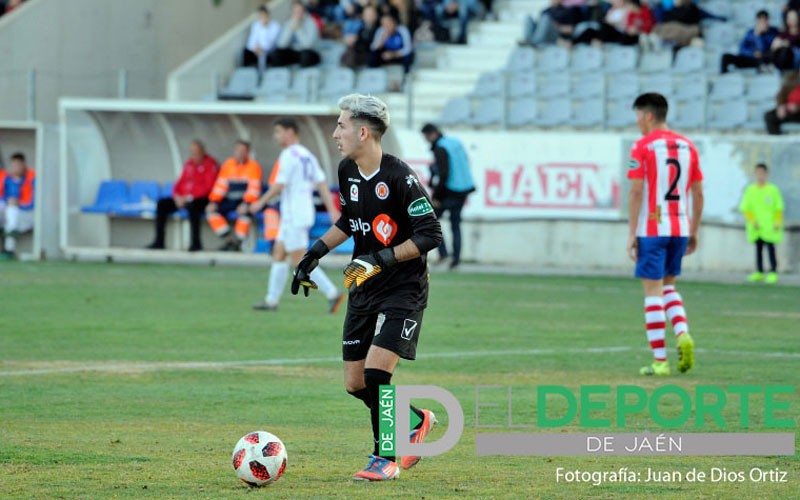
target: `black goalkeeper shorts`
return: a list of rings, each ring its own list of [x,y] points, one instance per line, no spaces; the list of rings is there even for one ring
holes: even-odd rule
[[[355,314],[348,311],[344,323],[342,348],[344,361],[357,361],[365,359],[371,345],[375,345],[386,349],[407,360],[414,360],[416,356],[416,347],[422,324],[423,311],[414,311],[390,309],[376,314]]]

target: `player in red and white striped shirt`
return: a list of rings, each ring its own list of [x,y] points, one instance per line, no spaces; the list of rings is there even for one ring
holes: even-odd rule
[[[662,94],[646,93],[636,99],[633,106],[642,138],[633,145],[628,174],[631,184],[629,199],[629,230],[628,253],[636,263],[635,276],[641,279],[644,288],[646,333],[654,355],[654,363],[639,370],[642,375],[670,375],[670,370],[666,360],[665,333],[667,318],[671,322],[677,339],[679,359],[677,367],[680,372],[686,372],[694,366],[694,343],[688,332],[688,324],[681,297],[675,287],[676,276],[680,275],[682,257],[694,253],[698,243],[697,237],[703,208],[702,174],[696,148],[689,139],[668,129],[666,122],[668,103]],[[691,208],[688,199],[691,192]]]

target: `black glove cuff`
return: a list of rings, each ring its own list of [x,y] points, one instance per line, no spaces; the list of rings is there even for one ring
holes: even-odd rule
[[[314,243],[308,251],[307,254],[312,256],[315,258],[319,259],[326,255],[330,250],[328,246],[320,239]]]
[[[394,253],[393,248],[386,248],[374,254],[376,255],[376,259],[383,269],[392,267],[397,264],[397,260]]]

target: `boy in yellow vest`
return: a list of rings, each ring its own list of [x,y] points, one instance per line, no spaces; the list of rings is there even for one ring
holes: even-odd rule
[[[767,182],[768,170],[766,164],[760,163],[755,166],[755,174],[756,182],[748,186],[745,191],[739,208],[746,218],[746,230],[748,241],[756,243],[756,259],[757,271],[749,275],[747,280],[752,282],[763,281],[770,284],[778,281],[775,245],[781,241],[783,234],[783,217],[784,203],[779,189],[773,184]],[[765,246],[769,255],[771,270],[765,277],[763,271],[762,251]]]

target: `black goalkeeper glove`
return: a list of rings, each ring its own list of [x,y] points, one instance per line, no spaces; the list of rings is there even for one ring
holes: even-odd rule
[[[309,296],[309,289],[318,289],[317,283],[310,279],[310,275],[319,263],[319,259],[328,253],[329,249],[325,243],[321,240],[317,240],[299,262],[295,271],[291,285],[291,291],[292,295],[297,295],[300,288],[302,285],[305,297]]]
[[[378,252],[359,256],[351,261],[344,270],[344,286],[351,291],[360,286],[369,279],[377,275],[383,271],[398,264],[392,248],[387,248]]]

